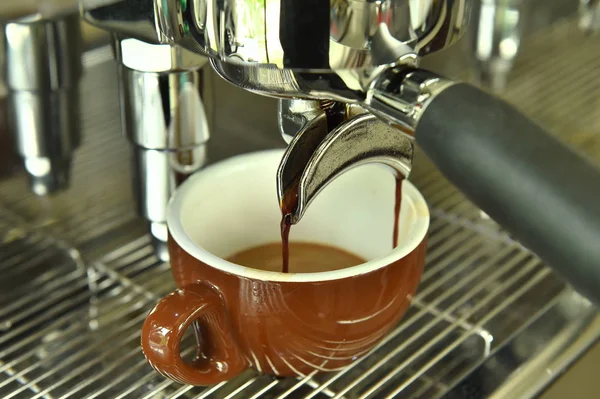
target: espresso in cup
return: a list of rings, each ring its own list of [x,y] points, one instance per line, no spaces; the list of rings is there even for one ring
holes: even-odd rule
[[[210,385],[232,378],[250,367],[262,373],[283,376],[305,376],[315,371],[324,372],[340,369],[368,354],[400,320],[418,286],[425,257],[426,234],[429,223],[429,212],[423,197],[409,181],[402,184],[402,204],[398,225],[398,244],[394,249],[391,237],[394,230],[395,178],[385,166],[365,165],[345,173],[323,190],[307,210],[302,220],[290,230],[290,271],[286,274],[281,271],[281,211],[277,202],[275,174],[284,151],[275,150],[242,155],[211,166],[189,177],[178,189],[168,205],[169,251],[174,279],[178,289],[162,299],[149,314],[142,329],[142,349],[150,364],[165,376],[182,383],[197,385]],[[197,359],[187,363],[180,356],[180,343],[185,332],[194,322],[198,324],[202,337]]]
[[[285,272],[294,273],[309,273],[330,271],[337,270],[358,265],[365,262],[363,258],[344,250],[332,246],[313,243],[291,242],[287,242],[288,260],[282,261],[282,243],[271,243],[251,248],[240,252],[228,258],[229,261],[236,264],[266,271],[277,272],[282,270],[282,263],[287,261],[288,266]]]

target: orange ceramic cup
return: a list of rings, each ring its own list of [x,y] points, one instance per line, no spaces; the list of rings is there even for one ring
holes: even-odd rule
[[[281,217],[276,194],[276,170],[283,153],[280,149],[238,156],[204,169],[189,178],[178,190],[170,202],[168,211],[169,245],[173,275],[178,289],[161,300],[149,314],[142,328],[142,349],[150,364],[165,376],[184,384],[209,385],[229,379],[250,367],[264,373],[282,376],[305,375],[314,371],[329,371],[341,368],[365,355],[399,322],[418,286],[424,262],[426,235],[429,223],[428,207],[422,196],[410,182],[404,181],[398,247],[392,250],[392,234],[394,217],[395,180],[389,170],[379,165],[365,165],[347,172],[325,189],[309,207],[301,222],[292,228],[290,241],[305,241],[331,245],[349,251],[367,259],[367,263],[335,271],[291,274],[262,271],[230,263],[224,259],[244,249],[280,240],[279,222]],[[203,333],[198,359],[188,364],[180,356],[180,342],[185,331],[197,319]]]

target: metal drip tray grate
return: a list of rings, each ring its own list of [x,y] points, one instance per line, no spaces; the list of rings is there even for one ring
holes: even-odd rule
[[[435,397],[447,391],[505,341],[511,333],[526,325],[542,306],[527,296],[535,289],[544,291],[543,301],[547,302],[562,292],[564,286],[533,256],[489,225],[447,185],[440,187],[440,179],[429,179],[430,183],[420,187],[425,192],[445,193],[439,203],[456,202],[453,216],[434,207],[430,235],[427,264],[419,291],[410,309],[397,328],[368,356],[341,372],[316,374],[296,379],[275,379],[250,370],[229,382],[206,388],[182,386],[163,378],[148,366],[139,347],[139,331],[145,315],[158,298],[174,288],[169,267],[155,258],[148,237],[139,238],[104,256],[85,270],[74,249],[46,237],[37,237],[23,230],[18,234],[7,224],[2,224],[4,237],[0,269],[14,272],[2,284],[12,284],[9,294],[1,296],[0,370],[3,375],[0,384],[0,395],[5,398],[118,397],[155,398],[174,397],[223,398],[290,398]]]

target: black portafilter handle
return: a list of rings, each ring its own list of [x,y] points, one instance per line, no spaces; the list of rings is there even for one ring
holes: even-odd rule
[[[432,100],[423,112],[416,126],[415,135],[417,143],[447,179],[523,245],[536,254],[584,296],[600,306],[600,170],[586,159],[502,100],[466,84],[455,84],[445,89]]]

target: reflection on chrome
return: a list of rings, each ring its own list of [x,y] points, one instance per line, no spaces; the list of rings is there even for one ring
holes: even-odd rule
[[[356,99],[352,91],[365,91],[372,80],[384,69],[394,66],[408,54],[422,56],[446,47],[458,39],[465,30],[470,14],[471,0],[389,0],[373,1],[361,0],[301,1],[283,0],[214,2],[203,0],[165,1],[155,8],[153,0],[130,1],[126,0],[81,0],[85,20],[104,29],[152,42],[175,44],[213,58],[213,65],[223,77],[247,89],[273,95]]]

